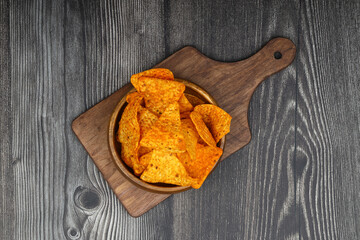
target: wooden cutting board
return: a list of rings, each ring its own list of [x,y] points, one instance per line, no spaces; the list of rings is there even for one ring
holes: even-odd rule
[[[287,67],[294,59],[297,49],[290,39],[276,38],[270,41],[258,52],[251,57],[241,61],[229,63],[215,61],[206,57],[193,47],[184,47],[154,67],[170,68],[176,78],[186,79],[199,85],[214,97],[220,106],[233,117],[231,124],[231,132],[227,135],[225,148],[222,160],[249,143],[251,136],[248,121],[248,109],[252,94],[260,83],[271,75]],[[125,179],[118,170],[110,154],[107,137],[109,120],[114,108],[121,99],[130,89],[132,85],[128,84],[123,87],[75,119],[72,124],[72,129],[101,172],[108,183],[131,216],[136,217],[140,216],[170,196],[169,194],[156,194],[140,189]]]

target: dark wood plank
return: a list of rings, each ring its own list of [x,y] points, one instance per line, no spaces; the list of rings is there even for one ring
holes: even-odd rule
[[[68,0],[66,4],[65,29],[65,50],[66,114],[66,127],[68,158],[66,180],[66,193],[67,199],[65,203],[64,232],[70,234],[73,229],[73,235],[79,235],[85,239],[141,239],[149,237],[171,239],[168,223],[172,221],[172,212],[171,202],[166,201],[161,205],[144,216],[135,220],[128,214],[99,171],[74,135],[70,127],[72,122],[77,116],[129,82],[131,75],[144,69],[149,68],[164,58],[163,5],[162,1],[82,1]],[[91,201],[85,203],[80,199],[87,199],[89,195],[93,196]]]
[[[12,132],[11,119],[11,105],[10,98],[11,92],[10,69],[10,51],[9,47],[10,39],[9,16],[9,1],[0,1],[0,132],[1,136],[0,141],[0,191],[1,195],[0,208],[0,239],[14,239],[15,217],[14,209],[15,205],[14,200],[14,188],[13,181],[14,177],[13,172],[13,163],[11,147],[11,136]]]
[[[0,8],[1,109],[0,121],[1,172],[2,210],[1,239],[69,239],[71,234],[92,239],[320,239],[359,239],[359,182],[359,73],[359,1],[186,1],[79,1],[70,0],[58,1],[1,1]],[[127,214],[71,131],[70,124],[74,118],[128,82],[131,74],[149,68],[185,45],[192,45],[213,59],[224,61],[234,61],[248,57],[264,43],[276,35],[291,38],[300,49],[296,64],[264,82],[254,94],[250,107],[249,119],[253,137],[250,144],[221,164],[200,190],[177,194],[138,219],[133,219]],[[3,57],[7,55],[3,39],[10,39],[10,59],[3,65]],[[10,23],[9,36],[3,33],[6,22]],[[6,106],[11,96],[11,114]],[[14,185],[13,194],[8,187],[10,182]],[[5,19],[8,5],[10,21]]]
[[[10,39],[11,61],[11,84],[12,128],[12,157],[16,160],[13,165],[14,172],[15,204],[15,228],[13,234],[16,239],[53,239],[63,236],[62,221],[63,223],[64,190],[66,163],[66,158],[65,113],[64,66],[63,49],[63,1],[10,1]]]
[[[295,187],[293,165],[295,144],[294,140],[295,124],[296,69],[294,64],[282,72],[266,80],[254,94],[250,106],[249,120],[252,133],[252,140],[250,144],[220,164],[200,190],[187,192],[174,195],[174,219],[172,227],[176,239],[298,239],[298,224],[295,215]],[[297,35],[298,2],[273,1],[247,2],[237,1],[170,1],[167,29],[167,48],[170,53],[185,45],[192,45],[211,58],[222,61],[236,61],[250,56],[266,42],[274,36],[283,36],[292,39],[296,45]]]
[[[301,7],[298,76],[298,92],[296,144],[296,166],[297,200],[300,212],[300,234],[302,239],[360,239],[360,174],[359,161],[360,157],[360,109],[359,105],[360,99],[360,41],[359,25],[360,21],[360,1],[303,1]]]

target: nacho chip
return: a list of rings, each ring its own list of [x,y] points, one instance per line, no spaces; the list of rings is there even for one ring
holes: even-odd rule
[[[190,178],[184,167],[176,156],[176,154],[157,150],[152,151],[152,157],[147,167],[142,174],[140,178],[146,182],[155,183],[159,183],[159,182],[177,185],[184,186],[189,186],[195,181],[191,178]]]
[[[139,92],[144,94],[145,104],[146,108],[147,108],[155,114],[160,116],[164,112],[166,108],[170,103],[178,101],[183,93],[185,89],[185,84],[176,81],[147,77],[140,77],[138,81],[139,87]]]
[[[138,159],[136,162],[133,157],[134,151],[129,145],[122,145],[121,148],[121,160],[122,158],[124,162],[133,169],[134,173],[136,176],[140,176],[146,167],[141,165]],[[130,156],[132,157],[129,157]]]
[[[209,145],[215,147],[216,145],[215,141],[212,135],[202,119],[202,116],[197,112],[193,111],[192,113],[191,111],[190,117],[197,130],[198,133],[204,142]]]
[[[135,97],[134,100],[129,103],[126,107],[122,115],[119,125],[117,140],[121,143],[122,147],[121,157],[128,166],[133,168],[139,163],[138,158],[137,151],[139,146],[140,136],[140,128],[137,117],[137,113],[140,106],[141,100],[142,102],[143,97],[139,95],[139,96]]]
[[[125,163],[127,165],[132,168],[133,167],[133,163],[132,159],[133,157],[132,152],[134,150],[128,147],[130,146],[126,145],[126,148],[122,143],[121,148],[121,158]]]
[[[184,152],[186,149],[186,145],[181,130],[181,124],[179,110],[179,104],[176,102],[169,105],[159,119],[146,134],[141,140],[140,143],[141,146],[153,149],[160,149],[164,151],[175,152]]]
[[[194,107],[201,104],[204,104],[205,102],[199,98],[193,95],[186,93],[184,93],[184,94],[188,100]]]
[[[133,92],[129,94],[126,96],[126,102],[129,103],[135,100],[140,96],[143,96],[138,92]]]
[[[140,134],[141,138],[150,130],[153,125],[158,119],[158,117],[145,108],[141,107],[140,107],[138,116],[139,120],[140,130]]]
[[[186,149],[189,154],[192,160],[196,158],[196,146],[198,141],[199,135],[194,125],[191,120],[192,119],[182,119],[181,122],[182,133],[184,137],[186,145]]]
[[[192,112],[182,112],[184,113],[180,113],[180,118],[183,119],[190,119],[190,113]]]
[[[197,189],[201,187],[202,184],[217,162],[221,156],[223,152],[221,148],[209,146],[204,146],[200,144],[197,144],[196,152],[197,158],[196,156],[196,160],[190,161],[185,162],[184,166],[191,177],[197,179],[196,183],[192,184],[192,187]]]
[[[175,81],[148,77],[140,77],[139,80],[139,91],[137,92],[143,93],[145,94],[145,98],[147,97],[151,97],[157,99],[165,99],[170,102],[177,101],[179,100],[185,89],[185,85],[183,83]]]
[[[153,153],[152,151],[140,157],[139,161],[142,166],[146,169],[152,157],[152,153]]]
[[[170,103],[170,102],[165,99],[155,99],[150,97],[150,98],[145,99],[145,105],[147,109],[158,117],[164,112],[166,108]]]
[[[179,102],[180,112],[180,113],[184,112],[188,112],[193,110],[193,106],[192,105],[189,101],[184,94],[182,94],[178,102]]]
[[[159,78],[161,79],[174,80],[174,76],[172,72],[170,70],[162,68],[154,68],[156,69],[151,69],[135,74],[131,76],[131,82],[137,91],[139,91],[139,86],[138,82],[139,78],[143,76],[148,77]]]
[[[138,150],[138,157],[140,157],[152,151],[153,149],[141,146],[140,146]]]
[[[214,138],[216,143],[224,136],[228,133],[230,132],[230,126],[232,117],[230,115],[220,108],[214,105],[210,104],[202,104],[204,105],[199,105],[195,107],[194,111],[200,113],[205,123],[209,128]]]

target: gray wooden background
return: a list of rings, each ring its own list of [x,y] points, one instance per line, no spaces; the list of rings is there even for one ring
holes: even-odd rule
[[[360,239],[360,1],[299,0],[295,1],[277,0],[238,1],[176,0],[167,1],[113,0],[0,0],[0,145],[1,149],[0,202],[0,239],[243,239]],[[176,194],[137,219],[130,217],[117,199],[72,132],[70,125],[74,118],[127,83],[132,74],[151,67],[184,46],[192,45],[211,58],[222,61],[234,61],[244,59],[257,51],[270,39],[279,36],[290,38],[297,46],[297,56],[292,65],[261,84],[252,98],[249,117],[253,137],[251,143],[223,162],[207,180],[201,189]]]

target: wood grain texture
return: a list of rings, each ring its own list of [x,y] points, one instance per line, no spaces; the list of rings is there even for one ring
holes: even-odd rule
[[[15,239],[13,234],[15,225],[14,202],[14,190],[13,185],[8,183],[13,183],[14,179],[12,164],[11,143],[11,107],[10,109],[11,101],[10,95],[11,91],[10,70],[10,52],[9,45],[10,41],[9,14],[9,1],[0,1],[0,132],[1,136],[0,141],[0,191],[1,195],[0,206],[0,239]]]
[[[14,160],[13,168],[14,172],[15,207],[15,229],[14,233],[15,239],[54,239],[64,236],[62,229],[64,198],[64,190],[66,166],[66,138],[64,130],[65,114],[64,64],[63,51],[59,51],[63,45],[63,2],[59,1],[52,2],[38,1],[10,1],[10,39],[11,61],[11,100],[13,125],[12,130],[12,153]]]
[[[221,163],[199,191],[174,195],[174,230],[176,239],[298,239],[298,223],[296,219],[295,190],[293,166],[294,152],[296,73],[296,68],[294,64],[263,82],[255,92],[250,105],[249,118],[252,134],[252,140],[248,145]],[[183,45],[192,44],[207,56],[217,60],[226,61],[234,61],[251,55],[251,49],[260,48],[263,43],[275,36],[284,36],[293,40],[297,45],[297,2],[265,1],[256,2],[228,1],[197,1],[193,3],[189,1],[172,1],[170,7],[169,32],[170,44],[169,48],[171,52]],[[227,87],[232,90],[232,85]]]
[[[9,21],[10,56],[7,62],[0,61],[1,77],[1,111],[9,113],[1,116],[1,172],[2,210],[6,204],[5,228],[0,230],[2,239],[292,239],[360,239],[359,128],[359,81],[360,51],[359,40],[360,7],[358,1],[297,1],[272,0],[268,1],[197,1],[183,0],[173,1],[59,0],[8,1],[0,0],[2,27]],[[292,39],[298,48],[298,55],[293,66],[264,82],[254,94],[250,105],[249,120],[253,138],[250,144],[223,162],[198,191],[190,191],[172,196],[140,218],[134,219],[128,215],[70,129],[72,120],[77,116],[127,83],[131,74],[151,67],[186,45],[193,46],[210,58],[221,61],[234,61],[248,57],[266,41],[277,36],[283,36]],[[8,69],[11,82],[4,80],[3,69]],[[6,49],[3,40],[7,34],[1,34],[0,51]],[[4,175],[8,191],[4,193]],[[10,94],[11,105],[5,103]]]
[[[285,38],[273,38],[262,49],[248,59],[232,63],[227,63],[211,60],[192,47],[186,47],[173,54],[156,66],[169,69],[178,77],[185,79],[201,86],[217,100],[220,105],[232,116],[231,131],[227,136],[226,145],[222,156],[222,160],[241,148],[249,142],[251,137],[248,121],[248,111],[250,99],[257,86],[269,76],[285,68],[292,63],[295,56],[296,48],[290,40]],[[113,140],[112,135],[108,135],[110,119],[118,103],[131,90],[132,86],[128,84],[75,119],[72,124],[72,128],[78,138],[93,160],[112,189],[132,217],[140,216],[171,195],[164,191],[156,194],[145,191],[124,177],[117,168],[108,142]],[[281,59],[274,59],[275,52],[282,53]],[[227,90],[228,85],[232,85],[232,91]]]
[[[142,70],[150,67],[164,58],[163,39],[163,2],[159,1],[150,2],[136,1],[66,1],[65,15],[65,76],[67,95],[67,120],[66,127],[68,142],[67,148],[69,152],[67,167],[66,200],[64,208],[64,215],[63,230],[69,239],[74,236],[83,239],[141,239],[150,237],[169,239],[171,232],[166,222],[171,221],[171,205],[160,206],[152,214],[141,219],[134,219],[128,214],[99,171],[78,141],[71,129],[71,123],[77,116],[129,82],[131,75]],[[86,199],[89,194],[94,196],[93,200],[84,205],[79,201],[72,199]],[[155,233],[154,229],[159,229]]]
[[[72,124],[72,128],[75,133],[111,188],[131,216],[136,217],[140,216],[171,195],[168,194],[156,194],[145,191],[139,188],[127,180],[119,171],[111,155],[108,143],[108,131],[110,118],[117,104],[128,92],[132,87],[129,83],[119,90],[84,113],[74,120]]]
[[[268,77],[282,70],[292,63],[295,56],[296,48],[290,39],[283,38],[273,38],[263,48],[247,59],[230,63],[215,61],[205,56],[193,47],[186,47],[178,51],[160,63],[155,66],[158,67],[170,69],[176,77],[188,80],[202,87],[218,102],[219,106],[232,116],[231,131],[226,137],[226,147],[223,154],[222,159],[226,158],[250,142],[251,136],[248,120],[248,109],[251,98],[258,85]],[[274,54],[277,53],[283,54],[280,59],[275,59]]]
[[[299,207],[300,235],[301,239],[360,239],[360,193],[360,105],[360,68],[360,33],[359,29],[360,17],[360,3],[356,1],[335,1],[320,3],[316,1],[303,1],[301,5],[301,33],[299,37],[300,50],[299,54],[298,75],[296,141],[296,162],[297,202]]]

